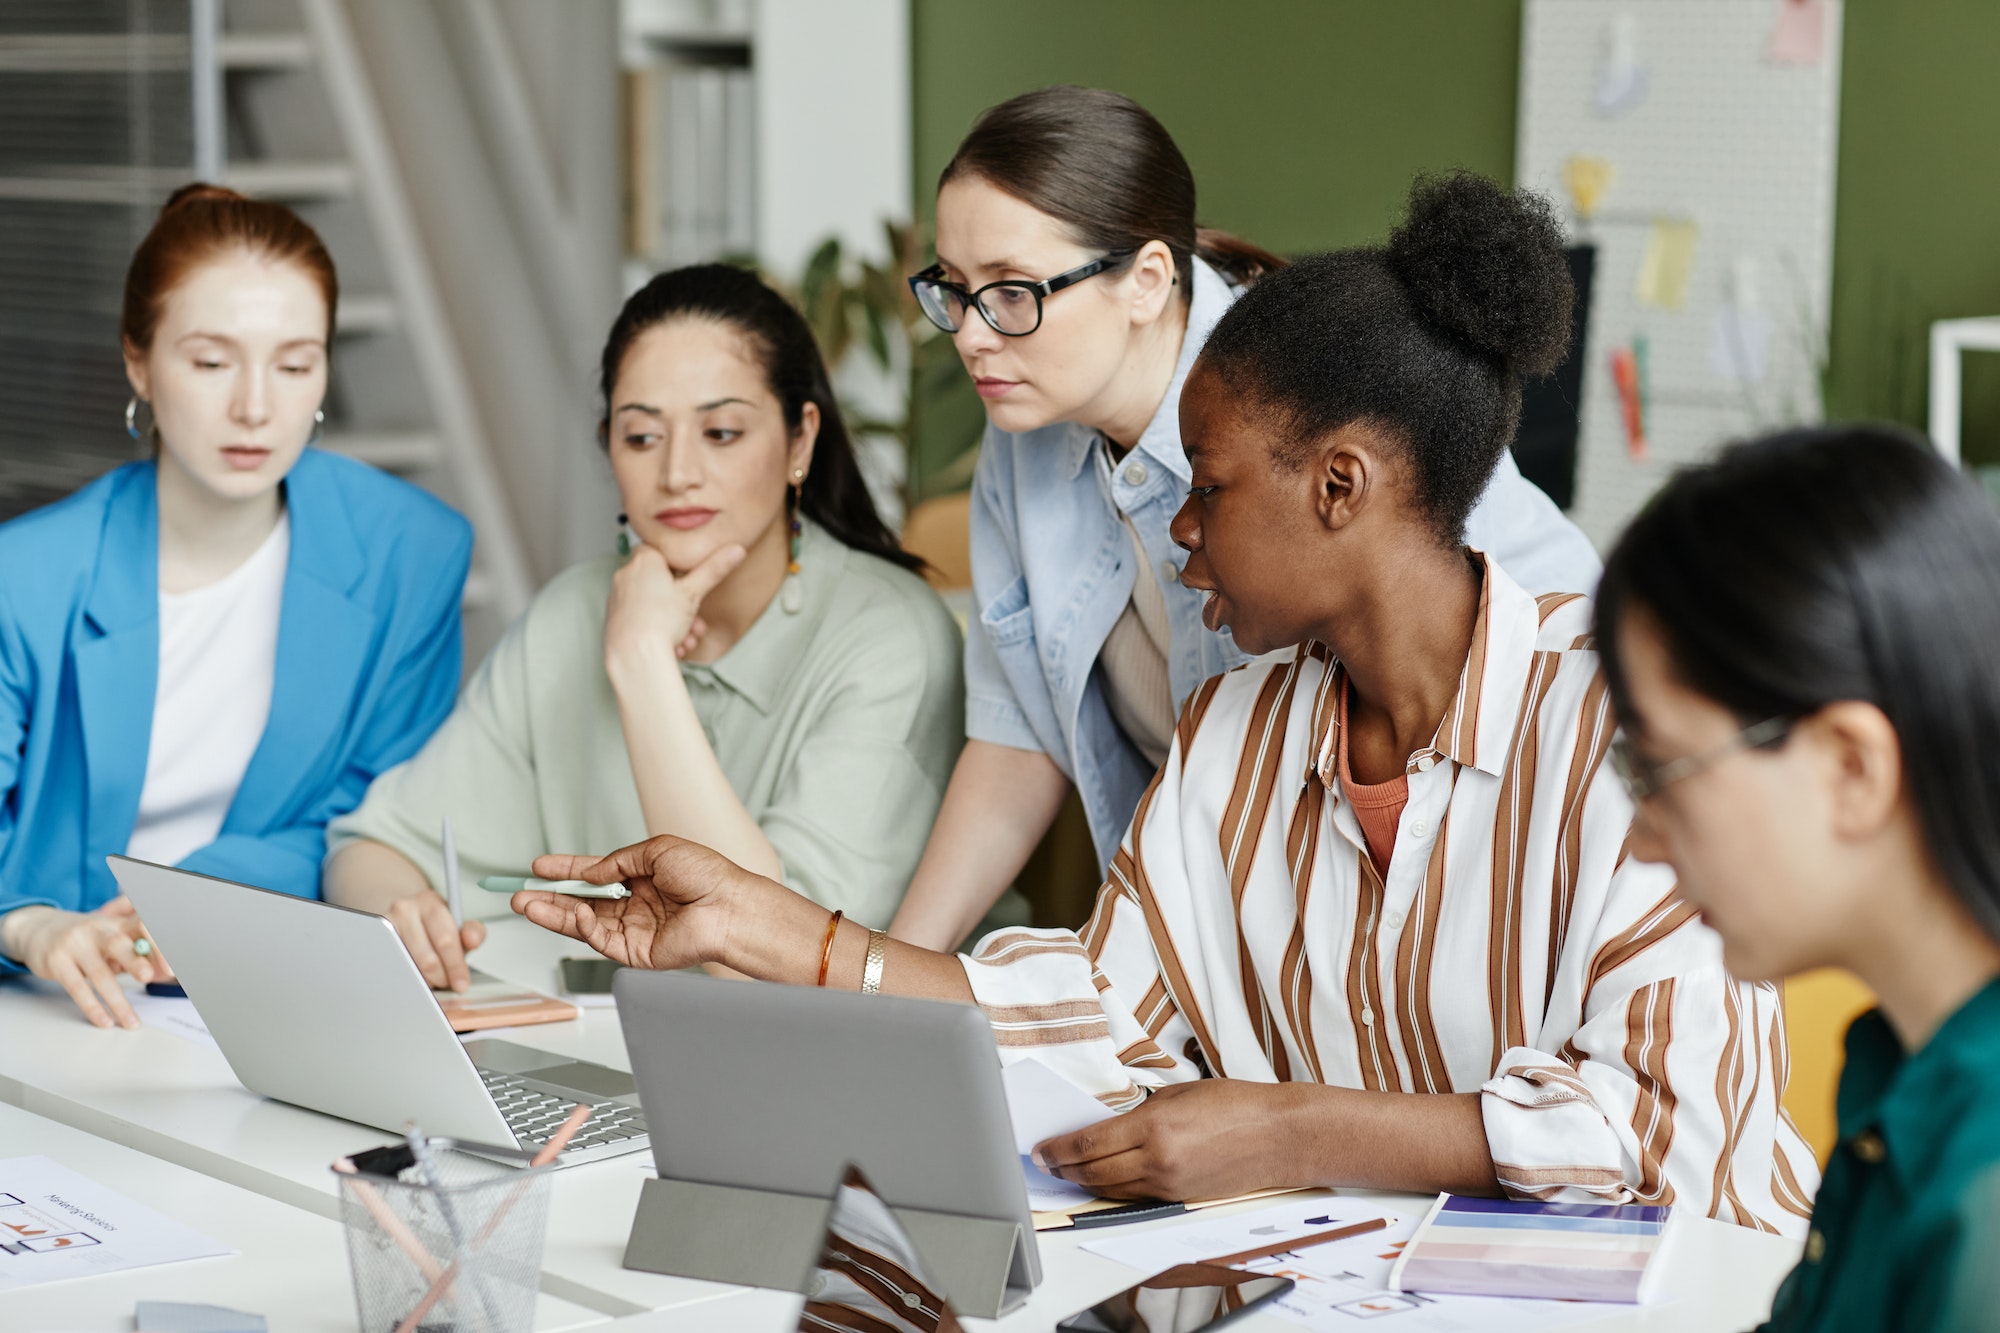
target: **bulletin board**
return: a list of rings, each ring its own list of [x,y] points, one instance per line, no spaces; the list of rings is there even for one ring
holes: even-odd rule
[[[1517,153],[1517,181],[1556,200],[1575,243],[1594,248],[1572,517],[1602,549],[1673,470],[1749,433],[1819,420],[1830,296],[1841,29],[1840,0],[1528,0],[1524,14]]]

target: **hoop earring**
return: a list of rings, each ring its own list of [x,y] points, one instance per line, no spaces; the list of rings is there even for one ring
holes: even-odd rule
[[[304,446],[308,448],[321,444],[324,434],[325,415],[323,409],[316,409],[314,416],[315,425]]]
[[[621,511],[617,516],[617,529],[616,547],[618,554],[622,557],[629,557],[633,549],[632,537],[628,525],[628,516]]]
[[[137,426],[137,412],[142,400],[134,394],[129,400],[123,415],[126,433],[136,442],[144,443],[148,435],[156,434],[156,424],[150,424],[144,433]]]
[[[803,469],[794,469],[792,483],[787,488],[786,504],[789,534],[788,567],[781,591],[781,606],[789,614],[796,614],[803,609],[804,599],[803,588],[799,578],[802,537],[802,523],[800,515],[801,488],[805,474]]]

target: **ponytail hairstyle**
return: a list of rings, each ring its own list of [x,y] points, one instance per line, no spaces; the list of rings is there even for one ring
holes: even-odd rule
[[[1675,676],[1748,726],[1772,718],[1803,718],[1838,700],[1865,701],[1884,712],[1898,737],[1905,785],[1932,863],[1987,935],[2000,941],[2000,673],[2000,522],[1982,489],[1920,437],[1893,426],[1861,425],[1789,431],[1733,446],[1712,463],[1675,475],[1634,520],[1608,558],[1596,601],[1596,640],[1614,710],[1624,724],[1635,719],[1618,629],[1627,615],[1642,607],[1659,627]]]
[[[1242,239],[1196,225],[1196,191],[1192,171],[1170,135],[1153,115],[1121,93],[1074,86],[1053,86],[1017,96],[982,112],[939,177],[939,188],[961,176],[980,179],[1066,225],[1080,246],[1108,253],[1130,252],[1158,239],[1172,252],[1183,300],[1191,300],[1194,257],[1199,256],[1236,285],[1246,285],[1285,265],[1284,260]]]
[[[126,347],[141,355],[149,351],[168,297],[201,265],[231,253],[245,253],[268,262],[298,265],[319,288],[327,307],[327,341],[331,342],[339,288],[334,263],[317,233],[293,211],[277,203],[249,198],[225,187],[198,182],[182,186],[171,195],[132,258],[125,285],[119,332]]]
[[[659,274],[627,300],[610,332],[601,357],[600,384],[605,406],[599,425],[600,442],[608,447],[611,405],[618,372],[635,339],[649,330],[678,319],[704,320],[729,328],[744,339],[760,363],[790,432],[802,426],[804,405],[812,402],[818,409],[819,427],[808,473],[800,487],[799,511],[848,546],[921,574],[926,564],[902,548],[880,519],[862,477],[819,350],[805,319],[788,301],[748,270],[721,264],[699,264]]]
[[[1385,246],[1350,249],[1306,258],[1260,281],[1224,314],[1201,352],[1200,361],[1248,404],[1274,419],[1273,452],[1286,466],[1302,467],[1329,433],[1358,420],[1384,430],[1402,446],[1413,470],[1417,504],[1446,546],[1462,544],[1465,524],[1519,424],[1522,380],[1551,373],[1567,352],[1574,297],[1562,231],[1545,199],[1528,192],[1508,192],[1481,176],[1464,173],[1416,181],[1405,218]]]

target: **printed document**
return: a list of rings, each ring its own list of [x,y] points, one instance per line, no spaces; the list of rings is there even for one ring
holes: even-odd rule
[[[114,1192],[42,1155],[0,1160],[0,1290],[186,1260],[237,1254],[234,1250]]]

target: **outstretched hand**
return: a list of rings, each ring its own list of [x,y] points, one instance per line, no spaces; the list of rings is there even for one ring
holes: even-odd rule
[[[596,884],[625,883],[632,895],[622,899],[584,899],[543,891],[524,890],[512,896],[511,909],[539,926],[578,940],[617,963],[662,971],[727,960],[731,920],[745,908],[759,886],[777,887],[702,845],[669,835],[661,835],[601,857],[555,854],[540,856],[532,863],[535,875],[550,880],[574,879]]]

